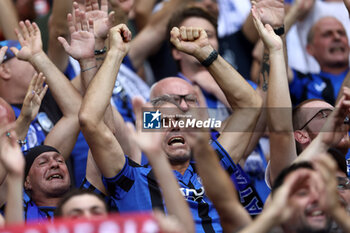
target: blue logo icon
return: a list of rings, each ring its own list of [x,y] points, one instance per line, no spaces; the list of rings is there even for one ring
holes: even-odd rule
[[[143,128],[146,129],[160,129],[161,127],[161,114],[158,109],[156,112],[152,111],[147,111],[143,112]]]

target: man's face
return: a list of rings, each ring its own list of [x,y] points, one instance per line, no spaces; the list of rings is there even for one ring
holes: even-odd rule
[[[310,54],[315,57],[323,70],[323,67],[327,67],[348,66],[349,48],[348,40],[346,32],[341,22],[336,19],[332,17],[321,18],[313,27],[314,33],[313,40],[308,44],[307,49]]]
[[[331,225],[331,222],[329,218],[319,206],[319,201],[321,193],[318,192],[314,182],[310,178],[302,184],[296,192],[291,195],[290,200],[295,209],[294,215],[283,225],[288,228],[292,229],[296,232],[300,233],[304,232],[313,233],[329,232],[328,230]],[[314,175],[317,175],[315,171],[311,171],[310,169],[300,168],[306,170]]]
[[[350,181],[348,177],[342,172],[341,171],[337,171],[336,175],[338,180],[338,191],[342,205],[348,210],[350,210]]]
[[[100,199],[93,195],[87,194],[82,194],[84,195],[80,195],[74,196],[67,201],[62,207],[62,216],[76,219],[77,218],[86,218],[90,219],[98,217],[106,216],[107,214],[107,210],[105,204]]]
[[[191,27],[196,27],[203,28],[206,32],[208,36],[209,42],[214,49],[218,50],[218,40],[216,34],[215,28],[214,27],[210,22],[203,18],[195,17],[192,17],[185,19],[180,26]],[[174,50],[173,52],[174,58],[180,62],[181,72],[185,73],[186,76],[186,70],[189,69],[195,70],[202,69],[206,70],[196,58],[190,55]]]
[[[17,85],[20,86],[24,93],[23,94],[25,95],[30,83],[33,76],[36,72],[34,68],[29,62],[23,61],[20,60],[15,57],[7,61],[6,60],[6,65],[7,65],[11,73],[11,79],[14,79]]]
[[[25,186],[26,190],[30,190],[33,196],[54,197],[59,197],[68,191],[70,186],[70,179],[68,170],[65,162],[63,156],[56,152],[44,152],[35,159],[30,169],[27,177],[25,182]]]
[[[312,101],[302,106],[302,116],[299,121],[302,121],[302,125],[305,125],[302,130],[305,130],[307,133],[306,137],[309,137],[309,143],[318,135],[326,121],[328,117],[332,112],[334,108],[333,106],[324,101],[315,100],[317,101]],[[339,149],[342,151],[347,151],[349,144],[349,134],[345,133],[343,138],[336,147]]]
[[[181,79],[177,78],[168,78],[159,82],[156,87],[152,90],[151,97],[153,99],[160,99],[155,106],[161,108],[162,116],[169,115],[175,116],[178,115],[185,115],[190,112],[191,108],[198,106],[196,102],[196,94],[192,85]],[[190,159],[191,151],[190,147],[186,141],[184,135],[184,130],[178,127],[171,127],[166,129],[162,145],[163,149],[168,156],[169,159],[172,164],[180,164],[186,162]],[[176,117],[165,118],[167,122],[171,121],[175,121],[180,120]],[[164,99],[166,101],[161,101]]]

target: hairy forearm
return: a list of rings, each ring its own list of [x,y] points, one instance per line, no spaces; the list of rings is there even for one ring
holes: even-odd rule
[[[232,108],[238,107],[247,108],[260,108],[262,103],[261,97],[257,94],[254,90],[235,69],[229,64],[220,56],[208,67],[208,70],[214,78],[220,87],[223,91],[228,101]],[[206,55],[198,60],[202,61],[208,57],[211,51]]]

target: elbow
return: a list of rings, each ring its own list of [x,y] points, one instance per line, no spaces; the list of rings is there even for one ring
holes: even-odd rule
[[[82,131],[87,131],[89,132],[95,130],[97,126],[97,122],[94,118],[94,114],[82,108],[79,112],[78,116],[79,122],[80,127]]]

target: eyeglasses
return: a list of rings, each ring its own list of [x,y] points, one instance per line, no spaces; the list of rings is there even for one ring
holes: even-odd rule
[[[348,177],[337,177],[338,184],[337,187],[338,190],[345,190],[350,189],[350,181]]]
[[[328,117],[333,111],[332,109],[322,109],[320,110],[307,121],[299,130],[301,130],[305,128],[309,123],[317,117],[320,119],[323,119]]]
[[[180,106],[183,99],[188,105],[190,105],[197,104],[197,100],[196,96],[192,94],[187,94],[189,95],[163,95],[155,98],[150,101],[153,106],[159,106],[164,103],[162,102],[167,102],[172,103],[178,106]]]

